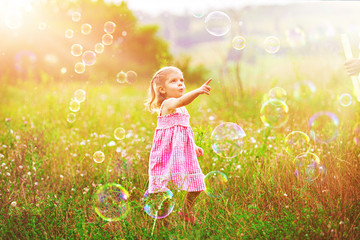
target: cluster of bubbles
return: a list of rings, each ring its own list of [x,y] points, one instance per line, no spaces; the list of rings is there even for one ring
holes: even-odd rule
[[[127,83],[131,84],[135,82],[137,78],[137,73],[134,71],[131,70],[126,72],[122,71],[118,72],[116,76],[116,81],[119,83]]]
[[[78,43],[73,44],[71,47],[71,52],[72,56],[77,57],[81,57],[81,61],[75,63],[74,67],[74,71],[79,74],[85,73],[86,66],[93,66],[96,62],[96,54],[100,54],[103,53],[105,48],[104,45],[111,45],[113,42],[113,38],[112,34],[115,30],[116,26],[115,22],[109,21],[104,24],[104,33],[101,38],[101,42],[96,43],[93,50],[84,50],[82,45]],[[84,36],[90,34],[92,30],[92,26],[87,23],[81,24],[81,32]],[[72,21],[76,22],[80,21],[81,17],[81,12],[72,12]],[[74,38],[74,30],[70,29],[65,30],[65,37],[69,39]]]
[[[266,127],[274,128],[278,128],[284,126],[288,120],[289,116],[288,113],[289,109],[286,103],[287,96],[287,92],[282,88],[278,87],[273,87],[269,92],[265,94],[263,98],[263,102],[262,106],[260,110],[260,118]]]
[[[94,208],[96,213],[103,219],[107,221],[118,221],[125,218],[129,211],[129,206],[128,202],[129,194],[127,190],[120,185],[114,183],[110,183],[100,187],[96,192],[93,197]]]
[[[76,119],[76,114],[74,114],[80,110],[80,104],[86,100],[86,93],[84,90],[80,89],[79,89],[74,92],[74,97],[70,100],[69,107],[71,113],[69,113],[67,117],[67,121],[70,123],[74,123]]]

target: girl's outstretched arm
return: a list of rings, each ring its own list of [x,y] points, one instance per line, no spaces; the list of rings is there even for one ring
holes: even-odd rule
[[[211,95],[210,94],[211,87],[209,85],[212,79],[209,79],[199,88],[189,92],[178,98],[170,98],[165,100],[164,103],[163,107],[170,111],[180,107],[185,106],[189,104],[200,95],[203,94]]]

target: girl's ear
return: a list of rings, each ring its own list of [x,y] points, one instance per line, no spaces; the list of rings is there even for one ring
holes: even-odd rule
[[[165,94],[166,93],[165,88],[164,88],[160,86],[159,88],[159,92],[162,94]]]

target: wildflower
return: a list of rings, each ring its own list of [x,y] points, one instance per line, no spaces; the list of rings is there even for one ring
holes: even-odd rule
[[[0,159],[6,157],[2,154],[0,154]],[[3,164],[4,164],[4,163],[3,162]]]
[[[14,201],[10,204],[15,207],[17,205],[16,201]]]
[[[26,173],[30,176],[31,174],[31,172]]]
[[[60,175],[60,177],[62,180],[64,176],[62,175]]]
[[[284,193],[284,196],[287,197],[287,195],[288,194]]]
[[[108,144],[108,146],[115,146],[117,144],[113,141],[110,141]]]
[[[38,186],[38,182],[35,182],[34,185],[37,186]]]
[[[10,176],[10,173],[7,173],[7,176]]]
[[[6,123],[7,122],[11,121],[11,118],[5,118]]]
[[[215,120],[215,117],[213,116],[209,116],[209,120],[211,121]]]

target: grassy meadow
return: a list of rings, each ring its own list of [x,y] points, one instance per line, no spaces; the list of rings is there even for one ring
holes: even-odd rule
[[[200,226],[190,226],[181,221],[176,213],[182,207],[185,195],[184,191],[173,191],[176,206],[168,218],[170,223],[166,228],[161,220],[155,221],[144,212],[141,199],[148,186],[148,160],[157,117],[145,111],[143,105],[147,92],[147,84],[135,83],[131,85],[108,82],[101,83],[94,79],[88,82],[54,82],[50,80],[41,84],[31,81],[12,83],[12,79],[3,76],[0,92],[0,239],[358,239],[360,235],[360,185],[359,146],[354,143],[353,126],[359,119],[359,104],[353,97],[353,104],[347,108],[338,104],[337,94],[343,88],[351,89],[350,80],[343,72],[334,75],[332,70],[325,71],[332,75],[334,84],[327,88],[319,87],[311,101],[296,101],[290,88],[297,79],[288,75],[287,102],[289,109],[289,119],[285,126],[278,128],[266,128],[260,119],[259,113],[263,96],[270,88],[247,86],[242,94],[224,79],[214,79],[210,96],[202,95],[187,107],[191,116],[190,120],[195,136],[196,144],[204,149],[205,155],[198,159],[204,174],[217,169],[228,176],[228,189],[222,198],[214,198],[202,193],[196,202],[194,209],[199,219],[204,223]],[[310,151],[318,155],[327,173],[310,183],[294,176],[294,159],[285,152],[284,139],[287,134],[297,130],[309,134],[308,121],[311,115],[319,111],[333,111],[339,118],[339,136],[327,145],[311,141]],[[92,199],[98,187],[107,183],[119,183],[129,192],[129,214],[120,221],[108,222],[102,219],[95,213]],[[246,134],[241,154],[233,159],[220,158],[212,149],[210,138],[213,129],[222,122],[234,122],[243,128]],[[76,115],[75,123],[67,122],[70,101],[76,89],[85,89],[87,98]],[[126,137],[122,140],[115,140],[113,132],[118,126],[125,129]],[[95,151],[101,151],[106,155],[103,163],[97,163],[91,158]],[[282,81],[269,75],[266,82],[275,85]],[[322,74],[324,69],[313,68],[312,74]],[[251,76],[261,83],[261,72]],[[187,82],[187,91],[198,87]]]

